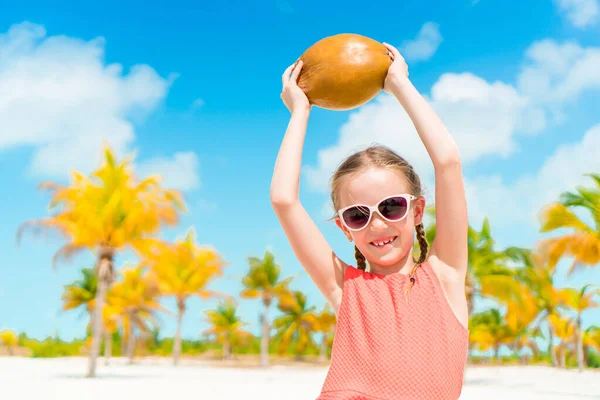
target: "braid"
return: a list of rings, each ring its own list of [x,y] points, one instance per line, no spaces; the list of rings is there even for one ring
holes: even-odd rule
[[[423,223],[416,225],[416,231],[417,235],[416,235],[419,245],[420,252],[419,259],[414,261],[416,262],[414,263],[421,264],[426,260],[428,251],[428,243],[426,238]]]
[[[357,262],[357,266],[359,270],[365,271],[366,269],[366,260],[364,256],[360,251],[356,245],[355,246],[355,257]]]
[[[415,263],[410,273],[410,283],[407,287],[405,291],[405,298],[408,303],[408,294],[410,290],[414,285],[416,280],[414,276],[416,270],[425,261],[427,257],[428,247],[428,243],[426,238],[423,224],[421,223],[416,226],[417,239],[419,244],[420,252],[418,260],[413,258]]]

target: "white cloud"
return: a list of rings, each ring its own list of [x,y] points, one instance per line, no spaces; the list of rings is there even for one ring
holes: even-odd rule
[[[518,93],[513,86],[497,81],[493,82],[488,82],[478,76],[468,73],[461,74],[443,74],[432,88],[431,104],[452,134],[460,149],[462,158],[466,164],[475,161],[484,156],[496,154],[502,156],[507,156],[515,151],[517,147],[514,137],[521,113],[528,104],[527,100]]]
[[[32,162],[30,168],[31,173],[44,176],[64,177],[72,167],[87,173],[99,164],[103,142],[108,141],[119,157],[129,151],[135,136],[132,120],[141,118],[153,111],[167,93],[172,80],[161,77],[148,65],[134,65],[125,75],[120,64],[104,64],[104,41],[101,37],[87,41],[65,36],[48,36],[43,26],[25,22],[11,27],[8,32],[0,36],[0,149],[28,146],[34,149]]]
[[[533,43],[525,52],[526,60],[517,78],[517,90],[527,100],[529,105],[524,111],[519,122],[518,128],[528,133],[539,133],[549,125],[558,125],[566,121],[566,117],[563,108],[567,104],[576,100],[587,91],[600,89],[600,75],[597,71],[600,67],[600,47],[583,47],[572,41],[560,43],[548,39]]]
[[[573,190],[579,185],[589,186],[593,184],[591,180],[583,174],[600,170],[600,158],[597,153],[600,148],[600,124],[597,124],[586,132],[580,141],[561,144],[545,161],[538,171],[532,174],[523,175],[514,182],[508,183],[499,175],[491,176],[482,176],[466,182],[466,187],[469,206],[470,218],[477,226],[486,214],[496,227],[513,225],[538,227],[538,222],[537,218],[542,206],[556,200],[562,191]]]
[[[581,28],[585,28],[590,26],[598,20],[600,15],[600,6],[598,0],[554,0],[555,3],[560,12],[564,13],[568,20],[576,27]]]
[[[518,86],[520,93],[535,100],[538,104],[558,104],[577,99],[584,91],[592,89],[600,89],[600,75],[598,71],[600,67],[600,47],[583,47],[572,41],[560,43],[553,40],[544,40],[532,44],[526,51],[527,64],[523,68],[518,78]]]
[[[400,50],[404,58],[408,61],[418,61],[427,60],[431,58],[437,50],[443,39],[440,33],[438,24],[433,22],[427,22],[422,26],[415,39],[403,42],[400,47]]]
[[[141,177],[158,174],[162,177],[164,186],[170,188],[185,191],[200,189],[199,166],[198,156],[193,152],[177,152],[172,158],[158,157],[142,162],[135,170]]]

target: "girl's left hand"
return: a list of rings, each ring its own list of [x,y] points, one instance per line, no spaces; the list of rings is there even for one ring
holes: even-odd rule
[[[388,93],[392,93],[396,89],[400,87],[406,80],[407,82],[409,76],[408,67],[404,59],[398,50],[393,46],[384,42],[383,44],[387,47],[392,63],[389,68],[386,77],[383,90]]]

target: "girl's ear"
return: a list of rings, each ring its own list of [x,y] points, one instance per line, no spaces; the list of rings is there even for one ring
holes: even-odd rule
[[[336,225],[340,228],[349,241],[352,241],[352,237],[350,233],[345,227],[342,223],[338,216],[337,218],[336,216],[335,221]]]
[[[417,225],[421,224],[423,220],[425,207],[426,206],[426,202],[423,196],[419,196],[415,201],[414,206],[414,224]]]

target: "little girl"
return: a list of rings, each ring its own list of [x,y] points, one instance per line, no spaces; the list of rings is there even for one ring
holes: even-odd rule
[[[270,194],[273,207],[297,258],[336,313],[337,323],[330,367],[318,400],[381,399],[458,399],[461,393],[468,346],[468,315],[465,294],[465,279],[467,268],[467,238],[468,220],[460,157],[456,144],[441,121],[408,79],[408,67],[397,49],[386,43],[391,61],[383,89],[397,98],[410,117],[433,163],[435,174],[436,235],[429,252],[422,221],[425,206],[420,179],[407,161],[386,147],[373,146],[350,156],[338,168],[331,179],[331,198],[336,211],[335,222],[348,240],[354,243],[357,268],[346,264],[334,254],[328,243],[299,201],[299,181],[303,146],[311,105],[296,83],[302,67],[301,60],[287,68],[283,76],[282,99],[292,115],[275,165]],[[415,232],[420,250],[419,259],[412,258]]]

